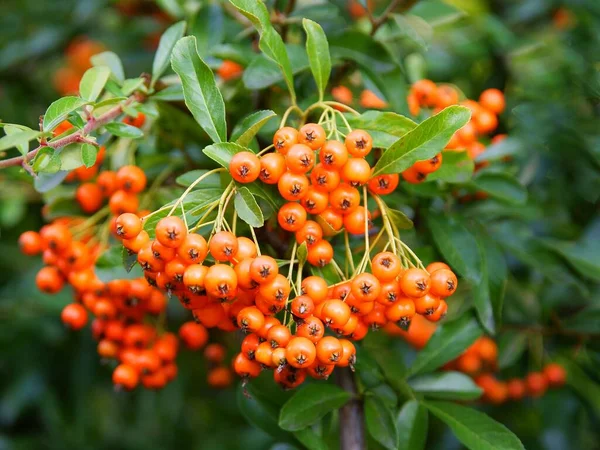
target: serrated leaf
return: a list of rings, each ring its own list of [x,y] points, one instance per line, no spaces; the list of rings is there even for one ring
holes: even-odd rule
[[[203,153],[210,158],[222,166],[228,169],[230,161],[235,154],[240,152],[247,151],[253,151],[236,143],[226,142],[222,142],[214,144],[208,146],[203,149]]]
[[[389,173],[399,173],[409,168],[417,161],[431,158],[442,151],[456,131],[463,127],[469,121],[471,114],[469,109],[461,106],[450,106],[439,113],[427,119],[403,136],[384,152],[374,168],[372,176]]]
[[[233,129],[230,140],[244,147],[249,145],[254,137],[263,126],[273,118],[277,116],[272,110],[261,110],[248,115],[241,120]]]
[[[63,121],[65,120],[70,113],[77,110],[88,103],[80,97],[72,96],[67,96],[59,99],[52,103],[45,112],[43,122],[43,130],[46,132],[51,131]]]
[[[453,400],[474,400],[479,398],[482,394],[482,389],[468,376],[459,372],[444,372],[442,373],[435,373],[423,375],[409,379],[408,383],[414,391],[424,395],[426,397]]]
[[[91,102],[95,102],[100,95],[110,75],[110,68],[103,66],[91,67],[86,71],[80,81],[79,88],[80,96],[85,100]]]
[[[112,78],[120,85],[122,84],[125,78],[123,66],[121,61],[118,55],[110,51],[106,51],[101,53],[91,56],[90,60],[94,66],[105,66],[109,68],[111,72]]]
[[[502,424],[495,421],[485,414],[476,410],[452,403],[437,401],[421,402],[429,411],[449,426],[457,438],[461,442],[468,448],[474,450],[524,450],[524,446],[514,434]]]
[[[174,47],[171,60],[172,67],[182,80],[183,89],[186,105],[196,120],[214,142],[224,142],[227,138],[227,130],[225,112],[225,105],[221,94],[217,86],[213,72],[200,57],[197,51],[195,37],[189,36],[179,40]]]
[[[136,127],[126,124],[122,122],[111,122],[104,127],[110,133],[116,136],[134,139],[138,139],[143,137],[143,131]]]
[[[292,103],[296,103],[296,96],[293,82],[292,67],[283,41],[281,37],[272,26],[268,10],[264,3],[250,0],[230,0],[231,3],[245,16],[253,23],[260,35],[259,46],[260,50],[269,58],[277,64],[281,71],[291,96]]]
[[[236,187],[236,193],[234,199],[234,203],[235,209],[240,219],[247,223],[250,226],[257,228],[263,226],[264,222],[264,218],[261,210],[256,200],[251,192],[245,187]]]
[[[86,143],[81,146],[81,159],[83,163],[87,168],[91,167],[95,164],[98,151],[98,147]]]
[[[169,66],[173,49],[175,45],[183,36],[185,32],[186,25],[185,21],[180,21],[170,26],[162,35],[153,61],[152,70],[152,77],[151,86],[153,86]]]
[[[366,428],[370,435],[378,442],[386,448],[390,450],[397,450],[398,432],[394,416],[390,408],[379,398],[373,395],[367,395],[364,402],[364,411]]]
[[[438,170],[432,173],[427,176],[427,181],[433,181],[437,180],[446,182],[447,183],[466,183],[471,179],[474,171],[474,162],[468,155],[466,151],[444,151],[442,154],[442,164]]]
[[[323,30],[319,24],[311,20],[304,18],[302,23],[307,36],[306,45],[306,49],[314,79],[315,79],[319,93],[319,98],[322,100],[328,83],[331,72],[331,60],[327,38]]]
[[[477,321],[472,314],[464,314],[459,318],[451,322],[446,322],[438,327],[423,349],[418,353],[410,369],[411,374],[416,374],[430,372],[434,370],[455,358],[465,351],[478,337],[482,335],[482,330]]]
[[[0,138],[0,151],[4,151],[11,148],[16,147],[21,154],[25,155],[29,149],[29,142],[41,136],[43,133],[33,130],[22,130],[8,126],[4,126],[6,135]]]
[[[311,384],[301,389],[297,392],[285,403],[281,409],[279,419],[279,426],[285,430],[294,431],[300,430],[312,425],[328,413],[341,407],[350,400],[351,396],[348,392],[332,384]]]
[[[398,431],[398,450],[424,450],[427,437],[428,425],[428,414],[426,409],[415,400],[412,400],[405,403],[397,416],[396,423]]]
[[[493,197],[511,204],[521,205],[527,202],[527,192],[524,186],[521,185],[518,180],[509,174],[496,172],[486,172],[474,178],[472,183],[476,188],[485,192]]]

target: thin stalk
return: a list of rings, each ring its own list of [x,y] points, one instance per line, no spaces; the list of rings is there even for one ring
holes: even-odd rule
[[[223,168],[219,168],[210,171],[201,176],[190,185],[179,198],[173,206],[168,215],[168,216],[172,215],[176,208],[180,205],[183,200],[195,186],[199,184],[203,180],[214,173],[226,170]]]

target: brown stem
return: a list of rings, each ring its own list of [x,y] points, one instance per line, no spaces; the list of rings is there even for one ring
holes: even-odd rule
[[[335,371],[337,384],[345,390],[353,395],[353,398],[340,409],[340,450],[366,450],[364,424],[364,418],[362,401],[358,398],[356,385],[353,374],[349,368],[344,368]]]
[[[20,165],[26,164],[33,159],[38,152],[43,148],[48,147],[55,149],[61,148],[72,143],[81,142],[92,143],[86,136],[97,129],[110,122],[123,113],[123,108],[133,102],[142,100],[139,94],[134,94],[121,104],[115,106],[97,118],[91,117],[86,124],[83,129],[62,138],[48,142],[44,145],[40,144],[37,148],[29,152],[25,155],[0,161],[0,169]]]

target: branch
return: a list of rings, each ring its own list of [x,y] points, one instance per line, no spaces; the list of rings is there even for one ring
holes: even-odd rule
[[[380,16],[376,18],[372,15],[371,11],[367,8],[368,16],[372,26],[370,34],[372,37],[376,32],[387,20],[390,14],[399,8],[399,12],[407,11],[408,10],[417,3],[418,0],[392,0]]]
[[[361,400],[357,397],[357,391],[353,373],[347,368],[342,368],[335,371],[337,384],[345,390],[351,393],[354,397],[340,409],[340,450],[366,450],[363,408]]]
[[[123,113],[123,107],[143,98],[138,94],[134,94],[125,101],[109,110],[97,118],[92,117],[91,115],[83,129],[59,139],[45,143],[45,145],[41,144],[35,149],[29,152],[25,155],[0,161],[0,169],[21,165],[27,165],[36,155],[39,151],[46,147],[58,149],[70,144],[78,142],[93,143],[86,136],[90,133],[110,122]]]

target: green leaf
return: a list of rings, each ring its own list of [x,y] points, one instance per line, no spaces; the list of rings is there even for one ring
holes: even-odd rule
[[[498,365],[499,369],[505,369],[516,363],[523,354],[528,345],[529,339],[526,333],[509,332],[505,332],[500,335],[498,342]]]
[[[284,199],[280,196],[276,186],[256,182],[247,184],[245,186],[255,197],[259,197],[265,200],[274,212],[278,211],[280,207],[285,203]],[[265,213],[265,219],[267,216]]]
[[[467,108],[460,106],[451,106],[424,121],[415,128],[407,133],[386,150],[374,167],[372,176],[389,173],[399,173],[407,169],[417,161],[431,158],[442,151],[456,131],[463,127],[469,121],[471,113]]]
[[[193,170],[185,173],[181,175],[176,178],[176,183],[183,187],[187,187],[189,186],[200,177],[206,174],[209,170],[205,170]],[[215,173],[210,175],[201,182],[198,188],[221,188],[220,173]]]
[[[386,382],[399,394],[406,397],[413,396],[406,382],[406,377],[408,373],[407,369],[403,361],[389,346],[389,342],[373,335],[369,335],[363,344],[365,349],[368,350],[369,355],[377,364],[380,368]]]
[[[519,182],[516,178],[506,173],[492,172],[485,172],[473,179],[473,183],[474,187],[487,193],[493,197],[511,204],[521,205],[527,202],[527,191]]]
[[[91,167],[95,164],[97,156],[98,151],[98,147],[91,144],[84,143],[81,147],[81,159],[83,163],[87,168]]]
[[[498,142],[490,145],[481,153],[475,158],[475,162],[478,163],[485,161],[496,161],[501,160],[508,156],[513,156],[519,153],[523,150],[522,143],[518,138],[512,137],[507,137]]]
[[[396,423],[398,431],[398,450],[420,450],[424,449],[427,438],[428,424],[428,414],[426,409],[415,400],[412,400],[405,403],[397,416]]]
[[[250,226],[256,228],[263,226],[264,222],[264,218],[261,210],[253,194],[244,186],[237,186],[234,202],[235,209],[239,217]]]
[[[13,127],[6,126],[4,127],[6,134],[4,137],[0,138],[0,152],[14,147],[18,148],[22,154],[26,154],[29,149],[29,142],[41,136],[43,133],[33,130],[20,130]]]
[[[105,127],[107,131],[116,136],[127,138],[138,139],[143,137],[143,132],[139,128],[120,122],[110,122]]]
[[[186,105],[196,120],[214,142],[224,142],[227,138],[227,130],[225,112],[225,105],[221,94],[217,86],[213,72],[199,56],[196,47],[195,37],[190,36],[180,39],[176,44],[172,54],[171,63],[174,70],[181,78]]]
[[[593,379],[575,362],[571,358],[559,357],[556,362],[563,366],[567,374],[567,385],[573,389],[581,398],[583,400],[588,403],[595,412],[596,416],[600,416],[600,385]]]
[[[284,76],[279,67],[275,62],[263,55],[260,54],[255,56],[245,70],[242,76],[243,83],[248,89],[255,90],[262,89],[271,86],[284,80]],[[286,49],[291,66],[292,74],[296,74],[309,68],[309,62],[305,51],[301,46],[293,44],[287,44]]]
[[[183,89],[180,84],[175,84],[177,85],[172,85],[165,88],[150,96],[150,98],[154,100],[165,101],[184,101]]]
[[[56,150],[53,155],[53,159],[59,160],[60,164],[60,170],[64,171],[68,171],[73,170],[84,165],[82,158],[82,149],[81,151],[82,144],[74,143],[60,149]]]
[[[211,50],[222,42],[229,29],[224,22],[225,10],[220,2],[205,2],[190,22],[188,34],[196,37],[198,51],[201,57],[210,57]]]
[[[435,373],[422,375],[408,380],[408,382],[414,391],[422,394],[426,397],[453,400],[473,400],[477,399],[482,395],[482,391],[469,376],[459,372],[444,372],[442,373]]]
[[[428,23],[418,16],[408,15],[393,14],[392,17],[395,23],[391,31],[390,36],[386,36],[386,40],[399,38],[408,40],[417,46],[421,50],[427,50],[430,42],[433,36],[433,29]]]
[[[484,249],[482,259],[486,266],[488,288],[495,325],[497,327],[501,324],[504,299],[508,277],[508,268],[506,260],[502,252],[495,241],[489,237],[483,237],[478,239],[480,245]]]
[[[436,171],[428,175],[427,181],[432,181],[437,180],[449,183],[465,183],[471,180],[474,170],[474,162],[469,157],[466,151],[444,151],[442,154],[442,166]]]
[[[367,395],[364,402],[364,411],[366,428],[370,435],[378,442],[386,448],[392,450],[397,449],[398,433],[394,416],[388,405],[379,398],[367,392]]]
[[[458,440],[468,448],[474,450],[524,450],[524,446],[514,434],[502,424],[495,421],[485,414],[470,408],[451,403],[439,401],[428,401],[422,403],[429,411],[449,426]]]
[[[329,448],[326,442],[310,428],[307,428],[293,432],[293,434],[304,447],[309,450],[328,450]]]
[[[230,140],[240,145],[245,147],[249,145],[254,137],[263,126],[273,118],[277,116],[272,110],[261,110],[246,116],[235,126],[232,132]]]
[[[203,149],[203,153],[210,158],[222,166],[228,169],[230,161],[235,154],[240,152],[247,151],[251,151],[251,150],[238,144],[229,142],[222,142],[214,144],[208,146]]]
[[[49,191],[59,185],[65,178],[69,174],[65,170],[57,173],[42,173],[37,176],[34,180],[34,186],[36,191],[40,193],[44,193]]]
[[[108,98],[99,102],[95,103],[94,107],[95,111],[99,110],[101,108],[114,105],[123,101],[127,100],[127,97],[121,96],[123,97],[114,97]]]
[[[85,100],[91,102],[95,102],[100,95],[110,75],[110,68],[103,66],[97,66],[89,69],[85,72],[80,82],[79,87],[80,96]]]
[[[354,129],[362,129],[370,133],[373,139],[373,147],[387,149],[401,137],[418,125],[408,117],[392,112],[386,112],[370,110],[359,116],[347,113],[345,116],[350,126]],[[347,128],[341,117],[337,117],[337,125],[339,129]]]
[[[331,60],[327,38],[323,30],[319,24],[311,20],[304,18],[302,22],[305,31],[307,35],[306,45],[306,49],[308,56],[312,73],[316,82],[319,93],[319,98],[323,99],[327,86],[331,72]]]
[[[593,304],[586,307],[577,313],[561,321],[562,328],[583,333],[600,334],[600,304]]]
[[[329,264],[323,267],[314,266],[310,266],[310,270],[312,275],[321,277],[326,281],[328,285],[332,285],[337,283],[341,281],[340,277],[336,270],[332,267],[333,266]]]
[[[405,230],[413,228],[414,225],[412,220],[406,216],[406,214],[399,210],[392,209],[388,208],[387,213],[392,223],[400,230]]]
[[[153,61],[152,70],[152,77],[151,86],[153,86],[162,75],[168,67],[171,59],[171,55],[176,43],[184,36],[186,25],[185,21],[180,21],[170,26],[162,35]]]
[[[427,216],[427,223],[431,232],[434,242],[447,263],[460,275],[466,278],[473,283],[479,283],[481,279],[481,256],[478,249],[478,244],[475,237],[462,223],[457,216],[430,212]]]
[[[279,421],[279,426],[285,430],[294,431],[300,430],[309,426],[316,422],[328,413],[341,407],[350,400],[351,396],[348,392],[332,384],[311,384],[301,389],[292,396],[283,406],[280,412]]]
[[[63,97],[53,102],[47,109],[43,119],[43,130],[46,132],[51,131],[63,121],[66,119],[69,114],[88,103],[80,97],[70,96],[66,97]]]
[[[464,352],[476,339],[482,335],[482,330],[477,321],[472,315],[468,313],[451,322],[446,322],[439,326],[426,345],[417,355],[410,369],[411,374],[416,374],[430,372],[452,360]]]
[[[123,83],[121,90],[124,95],[129,95],[138,90],[145,90],[144,83],[145,83],[145,79],[141,77],[137,77],[139,78],[126,79]]]
[[[395,67],[385,47],[371,36],[359,31],[351,30],[334,36],[330,36],[329,40],[329,44],[331,55],[334,60],[338,59],[354,61],[365,68],[381,73],[389,72]]]
[[[98,258],[96,262],[96,266],[100,268],[107,268],[121,266],[122,264],[122,245],[113,245],[103,252]]]
[[[304,242],[299,246],[298,247],[297,252],[297,256],[299,264],[302,265],[306,262],[308,253],[308,250],[306,242]]]
[[[137,263],[137,254],[133,253],[134,252],[130,253],[124,246],[122,249],[122,264],[127,273],[129,273]]]
[[[118,55],[110,51],[106,51],[101,53],[94,55],[90,58],[91,61],[94,66],[106,66],[110,69],[112,77],[120,86],[125,79],[124,71],[122,63]]]
[[[230,0],[231,3],[245,16],[250,20],[257,29],[260,35],[259,46],[260,50],[269,58],[277,64],[281,71],[291,96],[292,103],[296,103],[296,96],[293,82],[292,67],[283,41],[281,37],[275,30],[271,24],[268,10],[264,3],[250,0]]]

